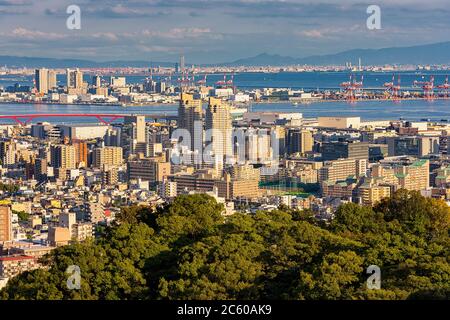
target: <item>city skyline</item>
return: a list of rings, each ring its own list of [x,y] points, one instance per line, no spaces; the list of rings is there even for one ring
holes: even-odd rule
[[[298,312],[312,300],[450,300],[450,39],[449,0],[406,0],[400,1],[340,0],[0,0],[0,302],[51,300],[50,315],[59,301],[138,301],[147,309],[170,318],[256,317],[276,319],[281,310]],[[116,306],[130,313],[131,308],[114,303],[101,308],[110,311]],[[332,308],[321,308],[315,303],[315,315]],[[40,308],[26,308],[35,317]]]
[[[381,8],[381,30],[369,30],[366,25],[368,2],[349,0],[336,4],[326,0],[318,2],[306,1],[233,0],[229,1],[182,1],[176,0],[168,2],[148,0],[120,1],[60,1],[6,0],[0,2],[1,29],[0,55],[11,55],[62,58],[76,58],[102,61],[119,59],[136,60],[177,61],[180,54],[185,54],[189,63],[220,63],[257,55],[264,52],[299,58],[319,54],[328,54],[358,48],[378,48],[432,43],[449,40],[445,30],[449,26],[448,13],[445,1],[433,1],[425,4],[415,0],[404,1],[400,4],[393,4],[383,0],[376,4]],[[68,30],[65,21],[70,15],[66,11],[69,5],[78,5],[81,10],[81,30]]]

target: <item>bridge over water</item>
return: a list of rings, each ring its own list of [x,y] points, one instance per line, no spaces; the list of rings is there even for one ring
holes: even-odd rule
[[[35,113],[37,114],[28,114],[6,115],[0,115],[0,120],[4,119],[7,120],[12,120],[19,124],[23,126],[30,124],[33,120],[37,119],[60,118],[95,118],[101,123],[108,125],[119,119],[122,119],[128,116],[144,116],[148,119],[152,119],[156,122],[163,120],[167,121],[176,120],[178,116],[163,114],[140,114],[136,115],[132,114],[98,114],[94,113],[84,114],[72,114],[62,113],[41,114]]]

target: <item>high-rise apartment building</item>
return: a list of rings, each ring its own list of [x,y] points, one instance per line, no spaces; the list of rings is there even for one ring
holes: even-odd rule
[[[55,168],[68,169],[76,169],[76,153],[74,145],[54,145],[56,146],[51,146],[50,150],[51,156],[51,166]]]
[[[74,230],[74,226],[75,226],[77,222],[76,217],[76,213],[72,212],[63,212],[59,214],[59,227],[66,228],[68,228],[71,235],[71,238],[75,238]]]
[[[96,75],[92,77],[92,85],[96,88],[100,88],[101,86],[101,76],[97,75]]]
[[[184,93],[180,95],[181,97],[180,103],[178,111],[178,128],[187,130],[190,135],[190,151],[199,150],[202,148],[203,138],[203,127],[202,118],[203,120],[202,99],[194,99],[193,95]],[[186,146],[188,142],[184,142]]]
[[[87,143],[83,141],[76,141],[72,143],[75,148],[76,164],[78,168],[80,166],[87,167],[88,163],[88,152]]]
[[[121,139],[120,145],[122,146],[125,157],[126,156],[147,150],[146,149],[146,144],[147,140],[146,133],[146,121],[145,116],[127,116],[124,120],[124,124],[121,130],[120,141]]]
[[[109,166],[105,165],[102,170],[102,184],[107,186],[111,186],[117,184],[119,180],[118,177],[118,172],[117,167],[113,166]]]
[[[37,91],[42,94],[47,94],[49,90],[49,70],[44,68],[42,69],[36,69],[35,72],[35,83]]]
[[[246,163],[255,164],[268,163],[278,160],[275,153],[279,151],[279,147],[277,147],[277,140],[273,138],[272,130],[276,130],[276,128],[254,128],[250,127],[245,129],[239,128],[236,135],[240,141],[243,137],[244,142],[233,143],[233,151],[239,163]]]
[[[230,112],[230,106],[222,101],[221,99],[210,97],[208,107],[206,111],[205,122],[205,128],[212,131],[206,132],[206,144],[211,143],[211,152],[220,159],[215,159],[221,161],[226,155],[232,157],[233,148],[232,147],[232,118]]]
[[[391,194],[391,188],[388,186],[371,185],[367,184],[364,184],[358,188],[358,193],[361,199],[361,203],[364,205],[369,206],[373,206],[384,198],[389,197]]]
[[[287,145],[288,153],[291,154],[299,153],[303,154],[309,152],[313,150],[314,141],[313,136],[311,131],[303,129],[289,129],[287,133]]]
[[[0,159],[3,165],[12,165],[16,163],[16,155],[17,147],[15,142],[10,140],[5,140],[7,141],[0,141]]]
[[[428,188],[430,184],[429,171],[429,160],[417,160],[409,164],[395,163],[381,163],[373,165],[371,169],[371,178],[377,178],[385,184],[392,185],[403,189],[420,191]]]
[[[74,70],[67,69],[67,75],[66,73],[67,79],[67,93],[70,94],[82,94],[87,92],[87,89],[84,84],[83,77],[83,72],[78,69]]]
[[[93,166],[101,169],[104,165],[115,166],[120,166],[123,161],[123,151],[121,147],[105,147],[101,148],[96,148],[93,153]]]
[[[136,140],[136,143],[145,143],[146,141],[146,120],[145,116],[126,116],[124,119],[124,124],[127,125],[133,125],[134,123],[134,130],[133,139]]]
[[[365,174],[367,166],[367,160],[341,159],[342,160],[329,161],[324,163],[323,167],[319,169],[319,183],[326,181],[334,183],[338,181],[343,181],[350,177],[355,177],[362,176]]]
[[[2,242],[11,241],[13,237],[12,230],[12,222],[11,211],[10,207],[6,206],[1,206],[0,209],[0,242]]]
[[[47,178],[47,169],[48,167],[47,163],[47,159],[40,158],[36,158],[34,165],[34,171],[35,179],[38,181],[45,181]]]
[[[50,90],[54,89],[58,87],[57,76],[57,74],[55,70],[49,70],[48,73],[48,89]]]

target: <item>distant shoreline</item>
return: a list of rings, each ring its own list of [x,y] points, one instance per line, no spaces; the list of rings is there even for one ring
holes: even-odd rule
[[[11,105],[18,104],[40,105],[44,105],[67,106],[96,106],[100,107],[104,106],[113,107],[136,107],[143,106],[141,107],[170,106],[177,106],[177,103],[156,103],[134,104],[130,104],[108,103],[97,103],[93,102],[89,103],[72,103],[50,102],[43,102],[23,101],[0,101],[0,105],[5,104],[3,105],[13,104]]]
[[[351,104],[361,102],[397,102],[399,103],[403,101],[419,101],[432,102],[436,100],[450,100],[450,97],[435,97],[431,99],[416,97],[411,98],[393,99],[386,98],[368,99],[366,98],[353,100],[337,99],[317,99],[293,101],[274,100],[272,101],[253,101],[248,104],[237,105],[236,107],[247,107],[251,105],[278,104],[290,104],[294,106],[305,106],[316,103],[346,103]],[[71,103],[49,102],[18,101],[0,101],[0,105],[15,105],[19,104],[40,105],[67,106],[82,106],[105,107],[103,106],[112,107],[119,107],[123,108],[132,107],[162,107],[160,106],[174,107],[178,106],[178,103],[163,103],[157,102],[139,103],[131,104],[109,103]]]

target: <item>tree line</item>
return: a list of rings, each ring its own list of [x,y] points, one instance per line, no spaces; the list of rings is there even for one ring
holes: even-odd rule
[[[103,230],[101,236],[94,240],[58,248],[41,260],[46,268],[24,273],[12,279],[0,293],[0,299],[75,299],[79,300],[156,299],[381,299],[450,299],[450,209],[444,201],[422,197],[419,193],[400,190],[391,197],[383,200],[373,208],[350,203],[340,206],[330,224],[316,220],[310,210],[300,211],[283,208],[269,212],[260,211],[253,215],[237,214],[226,218],[222,216],[223,206],[207,195],[181,195],[173,202],[155,210],[140,206],[122,208],[116,224]],[[81,271],[81,289],[68,290],[66,269],[73,264],[79,266]],[[381,290],[367,289],[367,269],[372,264],[381,268]]]

